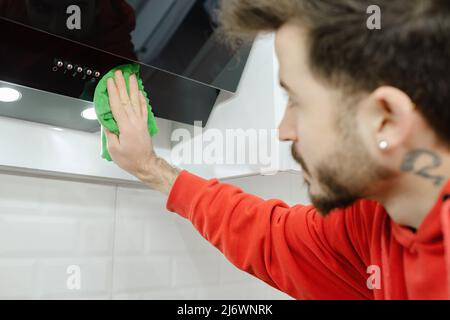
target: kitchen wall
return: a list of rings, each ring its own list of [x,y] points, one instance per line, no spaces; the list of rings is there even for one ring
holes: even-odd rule
[[[286,295],[232,266],[219,251],[206,242],[187,221],[165,210],[165,198],[154,191],[133,186],[136,180],[112,164],[99,158],[99,135],[69,130],[56,130],[50,126],[0,117],[0,171],[0,298],[14,299],[18,298],[49,299],[63,298],[104,299],[289,299]],[[222,93],[206,127],[224,132],[228,129],[275,129],[284,111],[286,102],[278,83],[278,67],[273,48],[273,37],[269,35],[260,38],[256,41],[242,78],[238,92],[233,95]],[[299,173],[281,170],[295,170],[289,152],[289,144],[284,144],[277,153],[280,157],[280,174],[272,176],[251,176],[226,180],[265,198],[280,198],[291,204],[307,202]],[[258,165],[207,166],[203,165],[181,166],[204,176],[227,177],[261,172]],[[178,125],[158,118],[158,125],[161,130],[154,142],[159,155],[169,159],[172,146],[170,136]],[[80,290],[76,285],[80,273]]]
[[[148,189],[33,176],[0,174],[0,299],[28,298],[33,299],[243,299],[290,299],[286,295],[232,266],[221,253],[200,236],[190,223],[165,209],[165,197]],[[297,173],[284,172],[273,176],[257,176],[231,179],[226,181],[265,198],[280,198],[291,204],[308,202]],[[73,277],[80,274],[79,282]]]

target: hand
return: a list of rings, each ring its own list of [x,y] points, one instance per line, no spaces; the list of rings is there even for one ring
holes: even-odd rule
[[[154,150],[147,123],[148,117],[148,111],[147,102],[143,94],[139,91],[137,80],[135,75],[131,75],[129,81],[129,95],[126,87],[125,80],[121,71],[115,72],[115,79],[111,78],[107,80],[107,86],[111,110],[119,128],[120,135],[118,136],[104,128],[107,137],[109,153],[116,164],[123,169],[138,178],[151,187],[164,193],[168,194],[179,172],[165,161],[157,156]]]

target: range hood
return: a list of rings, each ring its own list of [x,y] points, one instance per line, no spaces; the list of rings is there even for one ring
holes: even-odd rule
[[[189,124],[200,121],[205,125],[221,90],[235,92],[252,46],[245,45],[233,51],[220,41],[216,28],[216,11],[219,0],[6,0],[0,0],[0,87],[4,86],[16,88],[22,93],[22,100],[12,103],[0,103],[0,116],[4,116],[53,125],[59,127],[94,132],[99,130],[98,123],[80,118],[80,111],[92,105],[93,93],[99,78],[109,70],[118,65],[137,62],[141,65],[141,74],[156,117]],[[80,9],[81,29],[70,30],[67,23],[71,16],[66,9],[75,4]]]

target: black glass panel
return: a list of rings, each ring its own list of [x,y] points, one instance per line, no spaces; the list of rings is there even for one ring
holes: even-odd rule
[[[54,93],[88,101],[92,101],[95,87],[99,78],[109,70],[118,65],[130,63],[128,59],[85,45],[32,28],[0,17],[0,80]],[[196,121],[201,121],[205,125],[219,93],[219,90],[149,66],[141,65],[141,75],[144,81],[144,85],[148,93],[156,116],[176,121],[192,124]],[[83,126],[73,125],[73,129],[86,130]],[[63,124],[56,120],[48,123],[58,126]],[[21,116],[15,115],[20,119],[31,120]],[[13,113],[6,115],[15,117]],[[96,130],[92,127],[89,131]],[[35,108],[41,107],[36,104]]]
[[[216,14],[219,0],[52,0],[0,0],[0,16],[40,30],[91,46],[119,56],[128,60],[137,61],[144,65],[167,71],[217,88],[235,92],[250,50],[250,46],[245,45],[233,51],[222,43],[217,31],[217,19]]]

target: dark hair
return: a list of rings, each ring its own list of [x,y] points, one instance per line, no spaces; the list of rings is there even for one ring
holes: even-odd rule
[[[309,45],[309,62],[311,70],[327,83],[348,88],[355,92],[371,92],[381,85],[394,86],[409,95],[431,127],[446,146],[450,145],[450,0],[270,0],[222,0],[220,15],[222,29],[230,40],[253,38],[258,32],[275,31],[287,22],[296,22],[307,29]],[[370,5],[378,5],[381,10],[382,30],[370,30],[367,26],[367,20],[370,15],[366,11]]]

